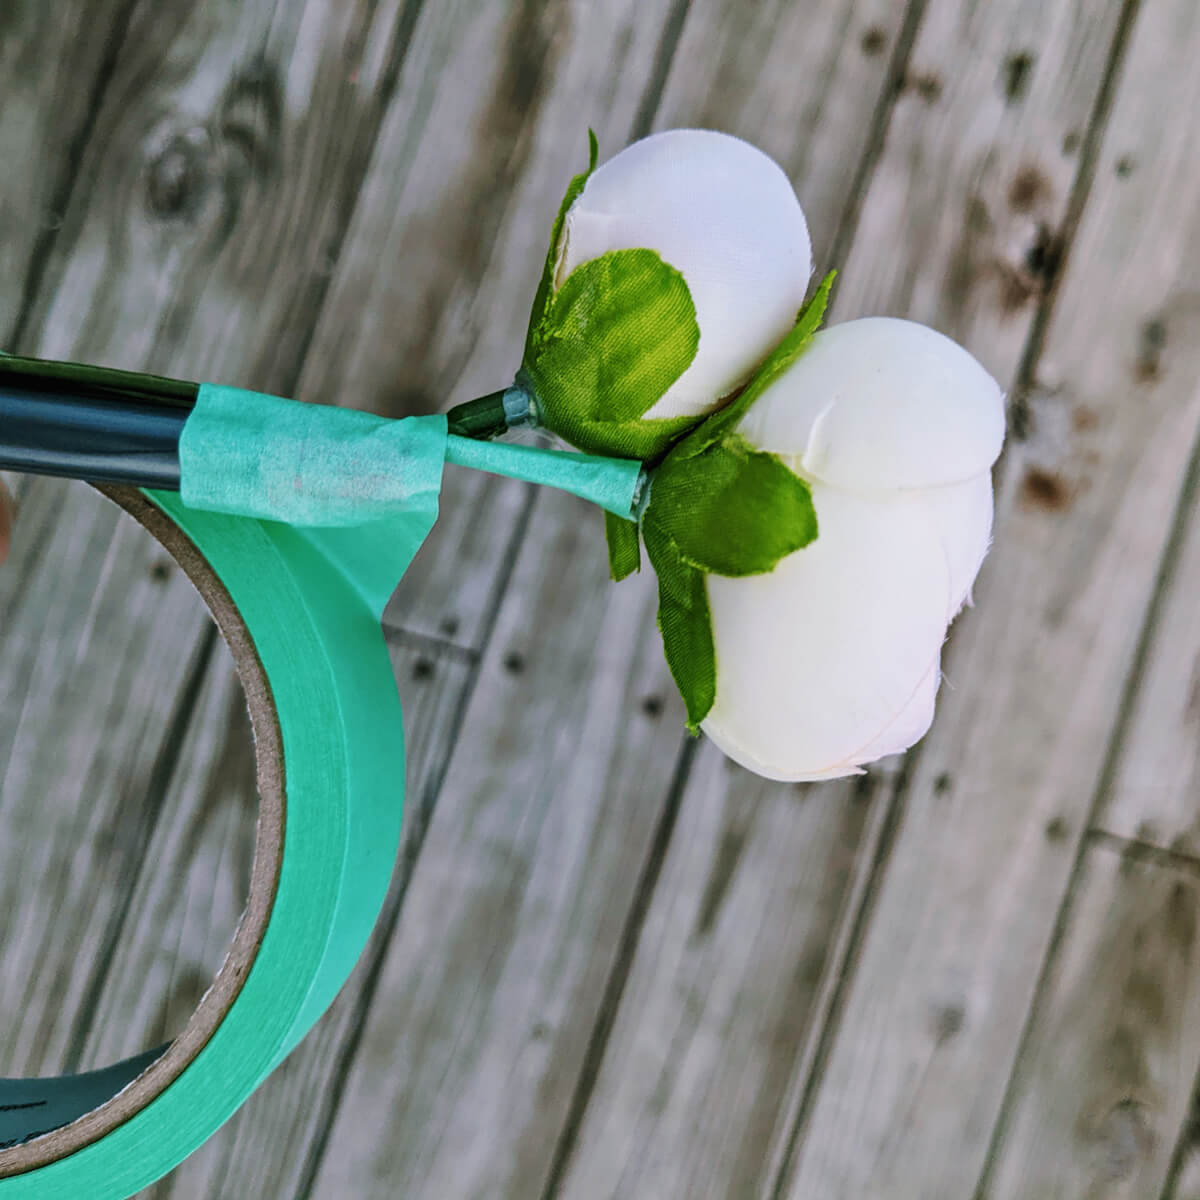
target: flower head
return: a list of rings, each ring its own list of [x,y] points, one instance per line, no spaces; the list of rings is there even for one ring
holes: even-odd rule
[[[810,486],[821,535],[810,545],[781,559],[770,572],[745,578],[706,576],[716,663],[715,697],[701,727],[727,754],[761,774],[783,779],[814,779],[855,773],[866,763],[907,748],[928,731],[940,678],[940,653],[948,625],[966,600],[989,544],[992,519],[991,466],[1000,452],[1004,427],[1002,391],[979,363],[953,341],[921,325],[895,319],[869,318],[827,328],[764,392],[739,421],[737,432],[758,449],[775,455]]]
[[[655,468],[640,526],[609,516],[606,530],[614,579],[640,568],[639,532],[659,581],[659,621],[668,662],[687,706],[689,728],[701,728],[731,756],[762,775],[795,781],[842,775],[913,744],[929,728],[940,677],[940,651],[949,624],[967,598],[989,543],[992,517],[991,469],[1004,439],[1003,399],[999,387],[967,352],[935,331],[907,321],[872,317],[819,331],[833,276],[802,306],[812,267],[808,227],[787,177],[771,159],[739,139],[707,130],[674,130],[641,140],[596,170],[595,140],[590,169],[572,181],[559,214],[534,306],[519,383],[532,395],[541,422],[583,450],[643,460]]]
[[[736,137],[707,130],[671,130],[634,143],[598,169],[593,165],[570,184],[552,234],[548,257],[533,308],[520,379],[533,396],[540,423],[583,450],[654,461],[701,417],[722,406],[793,326],[813,269],[806,221],[787,176],[771,158]]]
[[[804,300],[812,270],[811,244],[805,217],[787,176],[773,159],[743,140],[711,130],[679,129],[655,134],[632,144],[593,172],[567,211],[557,251],[554,280],[559,288],[577,267],[618,249],[649,248],[680,273],[689,291],[699,329],[699,344],[691,363],[644,415],[648,418],[698,416],[710,412],[743,383],[792,326]]]

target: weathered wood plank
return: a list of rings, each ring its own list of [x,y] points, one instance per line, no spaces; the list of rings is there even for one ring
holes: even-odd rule
[[[245,902],[253,844],[256,802],[252,740],[242,692],[228,652],[222,646],[209,672],[129,903],[129,912],[84,1041],[83,1064],[103,1064],[161,1042],[181,1028],[218,968]],[[315,1033],[302,1044],[240,1114],[177,1171],[143,1195],[160,1198],[299,1194],[305,1169],[305,1150],[321,1136],[335,1098],[329,1089],[340,1050],[354,1034],[363,983],[387,933],[386,924],[376,932],[374,946]],[[422,799],[442,774],[449,749],[445,733],[462,701],[470,666],[460,654],[430,651],[421,645],[399,644],[392,647],[393,665],[403,690],[408,766],[406,848],[385,911],[399,902],[423,827]],[[275,1140],[276,1154],[246,1156],[245,1147]]]
[[[327,0],[302,0],[284,5],[261,1],[238,5],[153,5],[140,8],[117,61],[81,167],[81,181],[67,214],[31,324],[41,354],[126,365],[286,392],[293,388],[361,181],[405,43],[397,42],[404,0],[342,4]]]
[[[871,314],[899,315],[929,324],[966,345],[1003,383],[1010,380],[1028,337],[1029,323],[1062,255],[1061,228],[1084,134],[1101,83],[1121,4],[1071,0],[1053,5],[1030,0],[981,5],[955,0],[932,0],[926,7],[891,116],[885,147],[873,175],[835,291],[833,321]]]
[[[13,349],[23,313],[36,292],[43,259],[54,241],[96,107],[106,88],[113,54],[120,41],[133,0],[68,0],[52,7],[35,0],[8,0],[0,11],[0,143],[7,168],[0,179],[0,340],[0,349]],[[90,25],[99,36],[79,37],[79,30]]]
[[[587,127],[592,125],[608,154],[629,140],[673,5],[667,0],[594,4],[563,0],[548,4],[455,0],[425,10],[372,166],[299,390],[304,397],[332,395],[391,415],[434,410],[505,385],[518,367],[527,316],[559,200],[571,176],[586,165]],[[472,473],[448,472],[440,522],[389,608],[388,621],[400,627],[478,648],[483,638],[498,581],[508,567],[529,491],[520,485]]]
[[[762,1187],[798,1053],[822,1014],[828,968],[853,886],[867,876],[860,863],[867,823],[883,809],[874,803],[878,782],[863,788],[849,782],[817,788],[788,787],[753,777],[705,744],[693,769],[667,857],[642,929],[638,950],[575,1149],[558,1195],[569,1197],[665,1197],[755,1196]]]
[[[1161,598],[1152,615],[1142,669],[1131,701],[1129,726],[1123,739],[1122,751],[1096,820],[1100,828],[1192,856],[1200,855],[1200,633],[1200,611],[1195,600],[1200,580],[1200,521],[1197,517],[1197,446],[1188,487],[1182,495],[1175,519],[1177,552],[1164,573]],[[1200,370],[1200,293],[1194,286],[1200,275],[1200,260],[1193,248],[1200,231],[1196,218],[1200,185],[1181,161],[1177,181],[1169,181],[1160,173],[1161,188],[1146,199],[1158,208],[1144,219],[1191,229],[1175,280],[1161,291],[1157,311],[1149,314],[1142,325],[1132,393],[1139,401],[1145,392],[1165,387],[1178,396],[1195,389]],[[1162,204],[1169,199],[1171,212],[1162,212]]]
[[[1192,1086],[1200,1061],[1200,946],[1196,941],[1200,888],[1194,871],[1171,870],[1111,844],[1101,843],[1087,848],[1073,895],[1068,921],[1022,1057],[1008,1120],[981,1190],[992,1200],[1052,1196],[1059,1200],[1099,1196],[1140,1198],[1160,1195],[1178,1132],[1188,1112]]]
[[[596,513],[572,497],[540,497],[444,786],[408,891],[314,1192],[326,1196],[539,1196],[546,1180],[611,969],[621,949],[631,905],[662,819],[662,794],[677,762],[682,711],[667,677],[652,617],[656,601],[653,579],[643,575],[610,590]]]
[[[1024,1022],[1067,883],[1080,830],[1087,822],[1200,417],[1200,398],[1183,379],[1131,402],[1142,329],[1174,287],[1192,249],[1188,225],[1145,220],[1174,164],[1189,159],[1190,129],[1168,125],[1153,146],[1137,138],[1194,94],[1185,64],[1196,51],[1196,17],[1187,4],[1143,8],[1097,163],[1094,187],[1055,304],[1023,440],[1011,442],[999,500],[996,545],[981,577],[978,611],[968,615],[951,648],[940,716],[916,763],[896,838],[816,1098],[806,1120],[789,1196],[858,1197],[884,1186],[895,1196],[958,1197],[974,1190]],[[1095,80],[1098,72],[1067,61],[1061,73]],[[1095,9],[1075,12],[1078,21],[1095,21]],[[1049,129],[1052,146],[1071,131]],[[1138,145],[1138,170],[1125,160]]]
[[[81,1068],[100,1067],[168,1041],[181,1030],[217,972],[246,903],[253,852],[257,803],[253,743],[245,701],[229,652],[220,641],[205,671],[194,709],[141,862],[136,865],[126,917],[112,946],[105,972],[94,980],[96,996],[82,1040]]]
[[[94,971],[103,970],[109,939],[157,816],[159,778],[186,683],[197,664],[208,619],[196,594],[155,542],[84,485],[37,479],[26,495],[9,562],[0,573],[0,768],[0,908],[7,916],[0,928],[0,1008],[6,1015],[0,1038],[0,1075],[51,1073],[73,1065]]]

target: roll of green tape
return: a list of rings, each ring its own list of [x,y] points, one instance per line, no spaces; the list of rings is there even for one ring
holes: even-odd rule
[[[205,385],[181,439],[181,494],[104,489],[157,537],[197,585],[232,650],[248,700],[255,734],[260,806],[250,898],[227,958],[185,1030],[170,1046],[84,1076],[0,1082],[0,1200],[123,1200],[167,1173],[215,1132],[302,1038],[333,1000],[366,943],[382,904],[400,842],[404,771],[401,708],[381,627],[382,610],[435,520],[448,443],[444,416],[386,422],[364,414]],[[642,487],[640,464],[517,447],[494,446],[481,453],[462,445],[448,456],[485,470],[560,486],[628,516]]]

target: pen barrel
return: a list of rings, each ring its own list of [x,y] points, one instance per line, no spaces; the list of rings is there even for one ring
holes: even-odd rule
[[[178,491],[179,483],[179,438],[196,396],[196,385],[157,377],[72,364],[0,357],[0,466],[20,471]]]

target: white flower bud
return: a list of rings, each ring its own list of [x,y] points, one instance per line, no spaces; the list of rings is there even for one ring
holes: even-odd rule
[[[944,633],[968,594],[988,547],[992,520],[991,467],[1002,446],[1004,414],[1001,388],[967,352],[940,334],[910,322],[872,317],[825,329],[785,374],[766,390],[742,420],[738,431],[760,449],[776,453],[811,484],[819,531],[816,542],[786,557],[769,574],[742,578],[707,577],[717,664],[716,699],[701,727],[729,756],[771,779],[810,780],[858,773],[862,764],[907,748],[922,737],[932,722]]]
[[[708,130],[671,130],[637,141],[596,170],[568,212],[559,248],[554,285],[559,287],[576,267],[615,249],[650,248],[683,275],[691,294],[701,334],[693,363],[645,415],[649,418],[702,415],[719,407],[791,328],[804,299],[812,269],[811,246],[805,218],[787,176],[771,158],[739,138]]]

